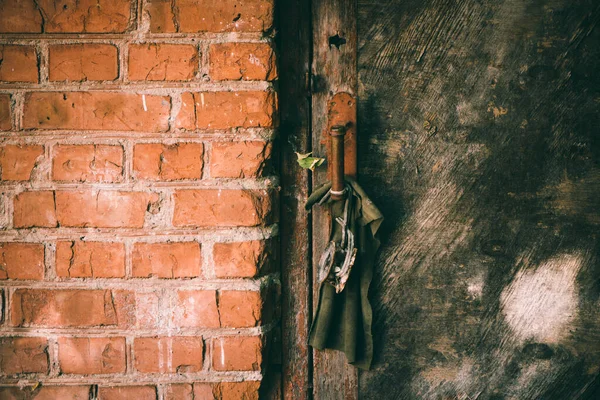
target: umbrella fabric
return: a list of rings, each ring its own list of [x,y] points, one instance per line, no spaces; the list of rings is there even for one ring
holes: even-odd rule
[[[330,183],[325,184],[314,191],[307,201],[306,208],[310,209],[315,203],[328,204],[330,212],[331,223],[330,241],[341,243],[344,228],[335,219],[343,217],[345,208],[347,205],[347,227],[353,234],[357,251],[356,258],[348,279],[342,291],[338,294],[331,280],[323,280],[320,285],[319,303],[314,317],[309,339],[309,345],[320,350],[327,348],[343,351],[349,363],[363,369],[370,369],[373,352],[373,342],[371,330],[372,322],[372,310],[368,298],[368,291],[372,279],[375,257],[380,244],[376,234],[383,220],[382,214],[368,197],[362,188],[354,180],[347,180],[346,186],[348,205],[342,200],[333,200],[329,197]]]

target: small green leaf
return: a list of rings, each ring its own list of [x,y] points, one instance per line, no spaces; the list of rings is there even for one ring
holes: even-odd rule
[[[325,160],[324,158],[312,157],[311,156],[312,153],[301,154],[296,152],[298,159],[298,163],[302,168],[309,169],[312,171],[317,167],[323,164]]]

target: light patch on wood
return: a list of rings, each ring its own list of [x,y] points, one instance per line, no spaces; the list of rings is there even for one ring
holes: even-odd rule
[[[543,343],[558,343],[564,340],[569,334],[569,326],[577,314],[578,292],[576,284],[576,276],[582,265],[582,257],[578,255],[565,254],[546,261],[534,270],[525,270],[519,271],[510,285],[502,292],[501,299],[502,311],[506,321],[514,332],[515,338],[523,341],[529,339]]]

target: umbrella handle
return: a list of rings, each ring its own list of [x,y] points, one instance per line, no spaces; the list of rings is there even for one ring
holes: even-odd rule
[[[331,127],[330,131],[331,139],[331,177],[332,181],[331,192],[331,198],[334,200],[340,200],[344,198],[345,191],[344,172],[344,138],[347,128],[342,125],[336,125]]]

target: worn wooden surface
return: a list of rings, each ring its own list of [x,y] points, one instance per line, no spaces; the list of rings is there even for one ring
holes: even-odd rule
[[[281,183],[282,181],[280,232],[281,237],[282,295],[282,391],[284,399],[310,399],[312,380],[312,356],[308,343],[308,335],[312,313],[311,305],[312,297],[311,267],[310,216],[304,209],[311,183],[307,172],[298,167],[295,152],[306,153],[310,148],[310,93],[309,82],[311,46],[311,23],[310,0],[288,0],[278,3],[279,36],[278,41],[280,76],[280,125]]]
[[[332,100],[336,94],[343,92],[356,97],[357,87],[356,50],[356,0],[323,0],[313,2],[312,7],[313,51],[312,74],[312,149],[314,154],[318,156],[326,155],[327,151],[326,141],[322,140],[327,131]],[[357,374],[355,369],[348,365],[344,355],[335,351],[313,351],[313,395],[314,399],[327,400],[332,399],[351,400],[357,397]],[[316,307],[318,296],[315,267],[328,241],[329,227],[329,219],[320,207],[314,207],[313,212],[312,236],[313,250],[313,303]],[[321,168],[313,176],[313,186],[318,186],[326,180],[326,168]]]
[[[385,213],[384,244],[371,293],[374,301],[375,362],[373,371],[359,374],[360,399],[542,399],[547,400],[600,399],[600,267],[599,262],[600,172],[600,2],[593,0],[424,0],[359,0],[359,172],[362,184]]]

